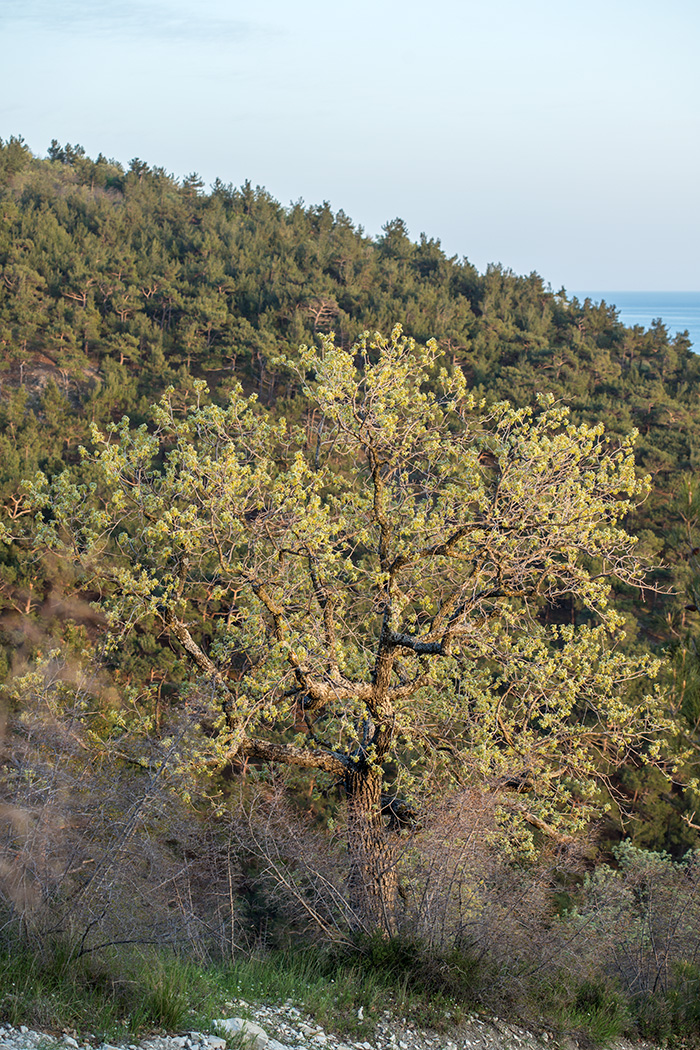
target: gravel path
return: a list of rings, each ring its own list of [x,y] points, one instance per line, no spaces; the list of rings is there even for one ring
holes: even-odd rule
[[[115,1045],[77,1039],[74,1032],[58,1036],[34,1031],[25,1027],[0,1026],[0,1050],[226,1050],[226,1035],[236,1047],[240,1042],[248,1050],[387,1050],[577,1050],[578,1043],[570,1038],[562,1039],[545,1032],[536,1034],[524,1028],[495,1018],[488,1019],[472,1016],[447,1035],[420,1029],[385,1012],[377,1021],[372,1040],[346,1041],[325,1031],[310,1017],[304,1014],[290,1002],[275,1006],[238,1002],[238,1006],[248,1019],[234,1016],[213,1021],[210,1033],[193,1032],[174,1036],[153,1036],[136,1043]],[[651,1045],[618,1040],[609,1050],[660,1050]]]

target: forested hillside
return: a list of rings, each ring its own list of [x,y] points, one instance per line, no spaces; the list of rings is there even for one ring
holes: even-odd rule
[[[89,425],[117,421],[125,414],[140,425],[168,386],[177,405],[192,403],[195,380],[205,379],[213,402],[223,404],[238,381],[271,412],[306,427],[310,446],[317,440],[322,419],[307,407],[294,367],[299,346],[333,330],[337,345],[348,349],[364,330],[389,332],[397,322],[420,343],[435,338],[449,366],[460,366],[477,398],[531,406],[538,392],[550,392],[570,406],[575,421],[602,422],[613,436],[639,430],[636,452],[639,474],[652,474],[652,494],[626,523],[654,567],[647,589],[619,588],[618,603],[626,617],[627,649],[664,655],[669,713],[679,717],[678,747],[700,748],[695,581],[698,501],[695,478],[700,454],[700,361],[681,334],[671,339],[663,326],[625,328],[613,309],[552,291],[538,275],[519,276],[497,265],[480,274],[466,259],[448,258],[438,242],[424,235],[413,243],[401,219],[393,219],[375,240],[330,205],[279,204],[262,188],[216,184],[208,192],[195,174],[181,181],[135,158],[127,169],[101,155],[92,161],[79,146],[52,144],[47,159],[36,159],[18,138],[0,146],[0,346],[0,501],[11,542],[0,553],[2,676],[10,681],[55,644],[78,650],[100,643],[104,623],[89,603],[98,595],[74,588],[70,575],[21,531],[27,519],[22,482],[40,470],[52,478],[67,465],[80,469],[79,446],[90,444]],[[695,773],[690,761],[673,784],[633,763],[617,777],[618,788],[638,817],[626,830],[640,844],[681,854],[697,842],[692,798],[681,789]],[[105,657],[114,689],[151,690],[158,724],[162,708],[175,703],[185,671],[178,653],[151,632],[140,630]],[[563,601],[542,615],[570,624],[588,615],[574,601]]]

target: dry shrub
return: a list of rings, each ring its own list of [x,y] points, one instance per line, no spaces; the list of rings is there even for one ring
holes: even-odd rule
[[[666,854],[636,849],[627,842],[615,848],[617,867],[601,866],[586,879],[579,906],[568,918],[569,926],[585,929],[582,950],[589,955],[594,954],[597,965],[615,976],[626,993],[633,998],[668,995],[690,974],[696,986],[700,972],[700,852],[691,852],[679,863]]]
[[[508,938],[508,955],[512,955],[516,940],[522,935],[528,943],[531,939],[531,926],[548,909],[551,892],[549,872],[535,866],[525,869],[514,855],[512,844],[497,820],[497,799],[477,791],[463,791],[422,812],[420,829],[406,846],[402,864],[402,887],[406,911],[402,926],[432,948],[442,950],[460,947],[482,955]]]
[[[464,791],[423,812],[415,828],[396,832],[394,854],[399,876],[400,893],[396,923],[399,938],[419,945],[431,953],[463,952],[488,965],[492,980],[496,969],[506,974],[526,973],[553,955],[569,955],[564,938],[553,947],[551,933],[556,920],[554,898],[564,882],[580,870],[580,857],[571,844],[564,850],[547,852],[526,865],[516,859],[510,837],[498,821],[498,799],[476,791]],[[307,936],[320,932],[324,940],[350,941],[361,925],[348,904],[346,885],[346,853],[342,822],[335,823],[332,834],[315,828],[294,809],[285,790],[284,776],[247,797],[235,816],[233,825],[239,848],[255,861],[255,874],[268,902],[274,901],[280,919]]]
[[[232,808],[230,833],[235,842],[235,847],[259,893],[260,907],[268,917],[273,917],[277,928],[265,930],[268,942],[282,942],[291,934],[309,940],[321,939],[331,943],[347,942],[361,922],[351,909],[346,889],[347,863],[343,825],[338,823],[330,830],[324,830],[299,813],[290,799],[284,770],[270,781],[245,785]]]
[[[522,1016],[559,1015],[565,1027],[581,1025],[610,1032],[629,1023],[643,1034],[659,1038],[696,1030],[700,1022],[700,853],[694,852],[678,863],[666,854],[642,851],[625,842],[615,849],[615,865],[599,863],[593,871],[583,843],[557,848],[544,846],[536,861],[518,862],[498,821],[498,799],[467,791],[433,808],[424,818],[424,830],[414,837],[403,858],[403,882],[407,908],[402,931],[445,956],[457,949],[475,962],[471,994],[498,1011],[510,1004]]]
[[[135,716],[125,721],[109,710],[100,681],[52,657],[36,671],[16,681],[6,709],[0,762],[4,768],[0,788],[0,920],[38,946],[58,935],[67,935],[80,955],[102,945],[128,942],[184,946],[199,956],[230,953],[238,938],[235,883],[239,878],[229,844],[223,839],[210,807],[189,804],[186,793],[190,788],[180,759],[194,726],[183,719],[167,741],[143,730]]]
[[[402,925],[402,936],[413,937],[438,956],[468,958],[473,964],[471,995],[498,1010],[506,999],[527,1015],[533,986],[545,982],[555,983],[564,969],[572,982],[586,980],[591,974],[582,962],[577,942],[581,931],[565,928],[556,912],[562,890],[581,882],[585,848],[568,842],[564,845],[542,842],[539,853],[522,856],[509,828],[504,827],[498,796],[467,789],[424,811],[419,832],[407,844],[402,863],[402,887],[405,909]]]

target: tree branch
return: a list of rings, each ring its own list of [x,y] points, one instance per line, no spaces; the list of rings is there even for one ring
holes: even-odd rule
[[[312,675],[305,669],[299,656],[290,648],[287,654],[287,659],[294,669],[298,680],[302,688],[314,702],[313,706],[336,703],[340,701],[355,700],[370,702],[374,699],[375,693],[374,686],[366,683],[354,683],[344,679],[322,681]],[[272,615],[276,636],[279,641],[284,641],[290,631],[285,619],[285,610],[270,594],[264,584],[256,583],[253,587],[254,592]],[[306,705],[308,709],[312,709],[312,705]]]
[[[340,680],[340,675],[337,656],[337,642],[334,615],[335,605],[326,588],[319,579],[313,556],[308,551],[308,560],[310,577],[318,601],[322,611],[323,617],[325,640],[328,647],[328,667],[331,677],[335,680]]]
[[[190,659],[203,673],[215,681],[227,694],[231,695],[231,689],[226,678],[213,662],[194,641],[186,625],[176,617],[171,609],[167,609],[163,614],[163,618],[166,625],[179,641]]]
[[[384,505],[384,495],[385,489],[384,480],[381,475],[381,463],[373,449],[369,448],[368,454],[372,476],[373,488],[373,506],[375,519],[380,528],[380,536],[378,553],[380,562],[380,566],[383,572],[389,571],[389,548],[392,537],[393,530]]]
[[[446,655],[444,645],[442,641],[434,641],[426,642],[406,633],[390,632],[387,638],[387,645],[393,648],[400,647],[409,649],[419,655]]]
[[[320,769],[338,776],[344,776],[346,771],[351,765],[351,761],[348,757],[337,752],[301,748],[291,744],[277,744],[253,738],[245,738],[237,750],[228,753],[225,757],[228,762],[240,756],[294,766],[299,768]]]

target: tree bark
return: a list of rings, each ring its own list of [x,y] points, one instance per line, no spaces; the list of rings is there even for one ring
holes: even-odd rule
[[[349,901],[359,929],[369,932],[379,931],[386,937],[396,933],[398,891],[398,875],[396,865],[396,837],[387,830],[382,817],[382,773],[372,770],[365,761],[360,761],[345,773],[345,785],[347,804],[349,872],[348,879]]]

